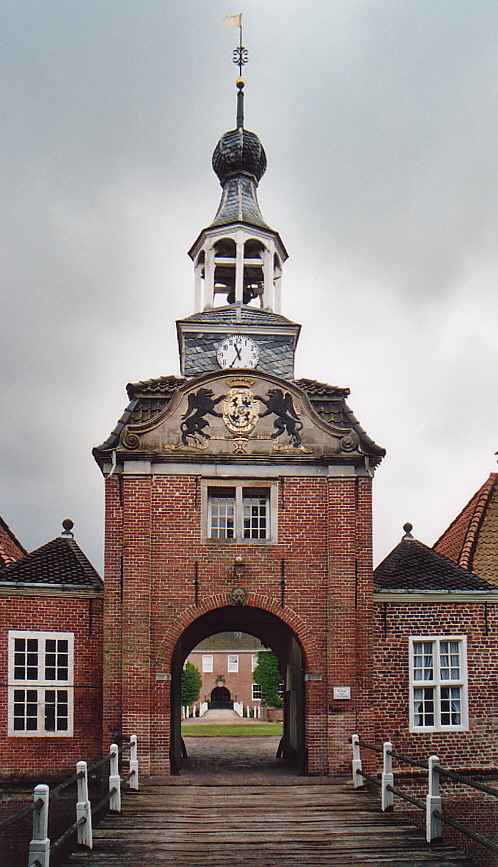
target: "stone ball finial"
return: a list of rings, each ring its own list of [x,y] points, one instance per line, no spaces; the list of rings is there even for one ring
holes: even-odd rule
[[[62,524],[63,530],[63,534],[61,535],[73,536],[72,529],[74,527],[74,523],[71,519],[67,518],[63,520]]]
[[[413,537],[411,534],[412,529],[413,531],[413,526],[410,522],[406,522],[403,526],[404,534],[403,539],[413,539]]]

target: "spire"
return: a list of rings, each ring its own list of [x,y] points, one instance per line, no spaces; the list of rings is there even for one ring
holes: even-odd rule
[[[233,53],[233,60],[239,67],[239,75],[236,80],[237,99],[236,108],[236,126],[222,135],[213,151],[212,166],[222,186],[221,199],[214,219],[202,232],[189,252],[195,264],[195,311],[219,306],[219,299],[226,304],[244,305],[253,304],[266,311],[280,312],[280,290],[282,266],[287,254],[278,233],[271,229],[264,220],[258,203],[257,188],[267,166],[266,154],[259,137],[244,126],[245,81],[241,73],[248,59],[247,49],[242,45],[242,15],[225,17],[226,24],[240,27],[240,41]]]

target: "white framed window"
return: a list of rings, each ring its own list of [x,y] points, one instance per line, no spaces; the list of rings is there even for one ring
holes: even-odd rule
[[[257,701],[261,700],[262,695],[261,692],[261,687],[258,683],[253,683],[252,686],[252,699],[253,701]]]
[[[213,654],[202,654],[202,673],[213,673]]]
[[[238,655],[234,655],[228,654],[228,673],[238,673],[239,667],[239,660]]]
[[[203,534],[206,538],[227,541],[262,543],[276,543],[277,519],[277,485],[268,486],[239,482],[230,486],[214,483],[206,483],[203,489]]]
[[[410,638],[410,731],[427,731],[464,730],[468,728],[467,681],[466,636],[444,636],[438,637],[429,636]]]
[[[252,671],[253,673],[258,664],[258,654],[253,654],[252,657]]]
[[[9,649],[8,672],[9,676],[8,695],[8,736],[73,736],[74,637],[72,633],[21,631],[10,631],[8,637]]]

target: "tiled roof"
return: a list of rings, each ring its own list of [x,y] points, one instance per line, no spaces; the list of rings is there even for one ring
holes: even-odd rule
[[[492,585],[457,565],[451,560],[415,539],[405,537],[379,565],[374,572],[374,583],[377,590],[461,591],[488,591],[497,590]]]
[[[24,585],[50,585],[62,587],[69,589],[83,588],[98,591],[103,590],[103,583],[99,575],[73,539],[65,536],[55,538],[11,565],[0,571],[0,586],[6,583]]]
[[[210,309],[195,313],[179,321],[191,323],[213,324],[226,326],[239,325],[259,326],[290,325],[294,326],[297,324],[282,315],[247,305],[242,305],[239,307],[235,305],[227,305],[222,307]]]
[[[498,585],[498,473],[491,473],[489,477],[434,545],[435,550],[451,559],[465,569],[472,570],[482,578]]]
[[[14,562],[27,553],[24,548],[18,540],[5,521],[0,516],[0,569]]]

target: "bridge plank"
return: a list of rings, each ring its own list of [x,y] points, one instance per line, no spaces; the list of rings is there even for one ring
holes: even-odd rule
[[[294,867],[306,864],[316,867],[405,867],[416,864],[420,867],[474,867],[473,862],[452,848],[442,844],[428,847],[421,832],[396,814],[380,812],[378,801],[366,793],[354,792],[348,784],[311,785],[301,786],[149,786],[123,799],[123,814],[109,814],[94,831],[94,851],[78,850],[66,863],[66,867],[134,867],[177,866],[180,861],[192,867],[252,867]]]

